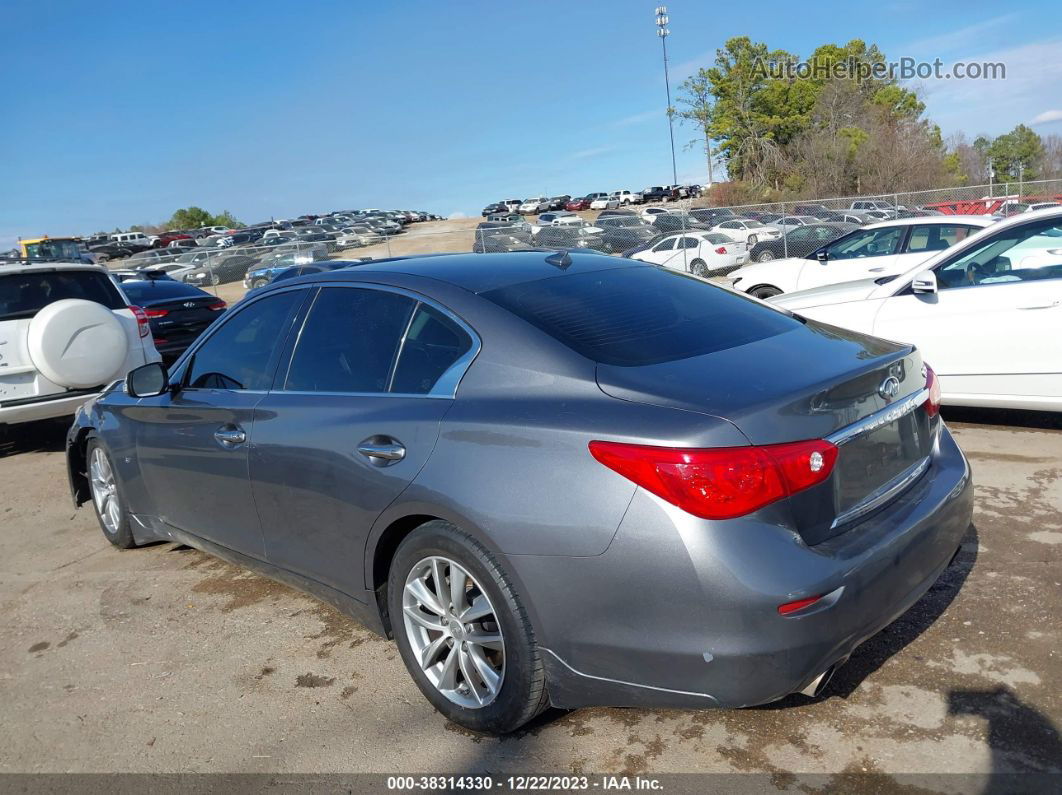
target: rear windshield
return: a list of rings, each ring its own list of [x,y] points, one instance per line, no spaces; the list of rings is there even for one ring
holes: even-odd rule
[[[560,276],[508,286],[483,293],[485,297],[552,336],[576,352],[598,363],[619,366],[642,366],[683,359],[725,350],[774,336],[800,326],[799,321],[693,277],[654,267],[635,267]]]
[[[96,302],[112,310],[126,307],[126,303],[107,274],[95,271],[32,272],[0,275],[0,321],[34,317],[39,310],[56,301],[67,299],[81,299]]]
[[[207,297],[209,295],[193,286],[170,279],[158,279],[160,280],[129,281],[123,282],[122,289],[133,304],[151,300],[186,297],[191,298]]]

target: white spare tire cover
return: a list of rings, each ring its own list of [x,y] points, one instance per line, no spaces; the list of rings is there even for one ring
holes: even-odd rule
[[[58,385],[70,388],[86,388],[104,384],[120,376],[128,351],[128,339],[120,321],[110,310],[98,303],[77,299],[64,299],[50,304],[40,310],[30,323],[27,342],[29,355],[35,367],[47,378]]]

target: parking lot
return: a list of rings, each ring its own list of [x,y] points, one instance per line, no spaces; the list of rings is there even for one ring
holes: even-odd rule
[[[18,427],[0,451],[2,499],[0,590],[0,771],[9,772],[71,771],[344,772],[766,772],[781,786],[795,773],[917,773],[1061,770],[1062,703],[1059,614],[1062,609],[1062,424],[1056,416],[951,410],[948,419],[974,467],[978,493],[975,519],[954,565],[913,610],[858,650],[818,702],[798,696],[760,709],[696,712],[605,709],[547,713],[518,735],[501,739],[476,736],[445,722],[419,694],[392,646],[308,597],[184,547],[164,544],[123,552],[109,546],[88,507],[73,510],[64,478],[63,422]]]

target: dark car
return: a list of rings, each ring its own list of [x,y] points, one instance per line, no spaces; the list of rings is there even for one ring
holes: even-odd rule
[[[254,290],[261,289],[267,285],[292,279],[302,276],[353,267],[372,260],[370,257],[348,260],[327,260],[308,262],[284,268],[274,269],[270,272],[271,276],[268,282],[257,281]]]
[[[174,280],[164,275],[140,280],[121,280],[121,288],[132,304],[141,308],[148,319],[155,346],[165,361],[174,361],[226,308],[226,302],[194,286]]]
[[[689,215],[698,221],[711,227],[725,221],[734,219],[738,217],[730,208],[701,208],[689,210]],[[754,218],[751,214],[741,217]],[[754,220],[761,220],[757,218]]]
[[[248,269],[260,261],[261,255],[254,253],[243,253],[238,251],[230,253],[223,250],[212,255],[195,270],[183,276],[183,281],[190,284],[205,285],[217,285],[239,280],[245,275]]]
[[[778,258],[789,257],[805,257],[822,246],[835,240],[857,228],[856,224],[840,222],[826,222],[793,227],[780,238],[760,241],[749,250],[749,261],[754,262],[763,262]]]
[[[679,199],[678,191],[669,186],[654,186],[642,191],[643,201],[647,203],[654,202],[662,202]]]
[[[657,229],[658,233],[666,233],[690,229],[705,231],[711,229],[713,225],[699,221],[696,217],[689,213],[679,212],[670,212],[654,215],[653,224]]]
[[[925,595],[955,555],[973,516],[970,466],[939,416],[940,386],[916,349],[791,315],[695,277],[635,261],[575,252],[409,257],[294,279],[265,288],[224,314],[171,368],[148,364],[80,407],[67,438],[67,464],[75,503],[92,502],[109,543],[124,548],[161,541],[190,545],[302,588],[393,639],[416,685],[445,719],[479,732],[512,732],[546,708],[597,705],[684,708],[749,706],[822,691],[836,667]],[[178,622],[167,625],[167,643],[195,647]]]
[[[573,198],[569,195],[562,195],[549,198],[549,205],[548,210],[563,210],[567,209],[567,204]]]
[[[605,253],[606,247],[599,233],[588,232],[586,227],[571,225],[560,225],[541,228],[533,239],[537,247],[567,249],[589,249]]]
[[[530,236],[526,234],[519,234],[508,228],[478,230],[472,246],[473,253],[497,253],[526,250],[533,247]]]
[[[611,216],[598,219],[594,225],[604,230],[600,236],[603,245],[602,250],[608,253],[617,253],[622,252],[645,245],[660,236],[661,231],[652,224],[646,223],[636,216]]]
[[[501,203],[496,202],[487,205],[481,212],[482,217],[487,217],[494,214],[506,213],[508,210],[507,206]]]
[[[605,209],[600,211],[597,219],[602,219],[616,216],[637,218],[638,214],[632,210],[624,209]]]

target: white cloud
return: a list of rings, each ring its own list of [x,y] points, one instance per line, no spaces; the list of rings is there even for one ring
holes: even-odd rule
[[[978,62],[1003,62],[1007,68],[1004,79],[932,79],[911,83],[907,87],[917,89],[927,105],[927,116],[940,125],[946,133],[956,130],[964,130],[970,133],[1000,133],[1033,116],[1043,107],[1044,98],[1055,95],[1062,80],[1062,61],[1056,57],[1062,45],[1062,39],[1034,42],[1009,48],[963,57],[962,61],[967,64]],[[945,70],[951,70],[952,64],[945,64]]]
[[[896,52],[903,56],[910,56],[930,60],[934,57],[950,54],[977,46],[983,39],[985,34],[1013,23],[1017,17],[1017,13],[1010,13],[967,26],[947,33],[914,41],[900,47]],[[889,55],[890,59],[895,60],[897,56]]]
[[[643,123],[653,119],[666,119],[666,113],[664,108],[656,110],[652,110],[628,116],[612,122],[611,126],[616,127],[624,127],[631,126]]]
[[[1062,121],[1062,110],[1057,109],[1053,109],[1042,112],[1031,120],[1031,125],[1045,124]]]
[[[616,150],[616,146],[609,145],[605,146],[595,147],[577,151],[571,154],[571,159],[584,159],[598,156]]]

